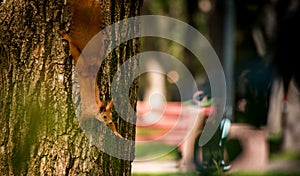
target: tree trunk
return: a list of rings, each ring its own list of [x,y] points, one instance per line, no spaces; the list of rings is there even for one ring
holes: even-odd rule
[[[67,44],[57,32],[63,28],[68,28],[71,17],[69,2],[65,1],[13,0],[0,5],[0,101],[0,133],[0,171],[2,175],[131,175],[131,160],[124,160],[112,157],[92,145],[80,127],[75,114],[75,110],[79,105],[74,103],[72,90],[74,71],[74,65]],[[136,54],[139,50],[139,40],[135,39],[124,43],[110,54],[103,64],[99,78],[100,90],[100,95],[108,99],[110,95],[110,82],[117,68],[128,58]],[[141,13],[142,1],[102,1],[103,13],[103,20],[105,25],[111,24],[127,17],[135,16]],[[115,123],[120,133],[129,140],[135,140],[135,126],[117,117]],[[137,95],[137,83],[136,80],[131,88],[129,96],[132,106],[135,107]],[[122,152],[134,152],[134,148],[127,149],[117,146]],[[137,64],[132,64],[130,69],[134,70]],[[125,37],[126,33],[121,33],[120,37]],[[135,118],[134,114],[131,118]]]

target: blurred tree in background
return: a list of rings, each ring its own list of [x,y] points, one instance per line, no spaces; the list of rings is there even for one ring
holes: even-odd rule
[[[293,102],[297,106],[290,106],[288,113],[294,117],[284,118],[286,114],[282,109],[282,106],[290,88],[291,80],[295,80],[297,86],[299,82],[300,73],[296,62],[299,57],[299,45],[296,44],[299,39],[299,1],[295,0],[267,0],[263,1],[259,0],[250,1],[238,0],[233,0],[233,7],[231,10],[234,14],[233,34],[225,34],[226,28],[226,16],[228,11],[227,6],[228,1],[216,0],[190,0],[186,1],[172,0],[145,0],[144,14],[164,15],[181,20],[193,26],[205,36],[211,43],[223,64],[228,62],[228,58],[223,57],[226,50],[225,36],[232,35],[233,41],[231,44],[234,50],[231,58],[233,63],[232,67],[233,75],[231,89],[235,90],[233,96],[233,103],[236,110],[234,114],[234,120],[237,122],[243,122],[251,124],[257,127],[276,126],[275,130],[285,133],[283,129],[295,129],[297,125],[297,109],[299,109],[298,100]],[[206,75],[202,66],[189,51],[175,43],[161,39],[146,38],[142,40],[151,42],[143,42],[143,50],[151,50],[167,52],[180,59],[188,68],[195,77],[198,84],[201,84]],[[169,100],[180,100],[175,85],[167,83],[167,96]],[[284,95],[280,96],[273,87],[274,80],[278,79],[282,80],[284,89]],[[295,136],[300,133],[297,129],[288,132],[291,137],[282,137],[294,139],[288,141],[296,141]],[[289,146],[296,146],[291,148],[300,148],[299,142],[290,142]],[[295,95],[290,97],[298,97],[297,89],[293,89]],[[192,38],[186,38],[187,41],[194,42]],[[275,120],[277,125],[272,124]],[[143,85],[140,92],[144,90]],[[270,110],[270,104],[273,104]],[[277,111],[273,112],[275,108]]]

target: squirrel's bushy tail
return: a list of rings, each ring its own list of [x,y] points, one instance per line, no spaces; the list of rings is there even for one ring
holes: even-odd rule
[[[70,36],[72,40],[73,43],[77,46],[80,51],[84,50],[83,49],[93,36],[94,36],[101,30],[102,22],[102,16],[101,7],[98,0],[73,0],[71,1],[72,13],[73,11],[70,30]]]

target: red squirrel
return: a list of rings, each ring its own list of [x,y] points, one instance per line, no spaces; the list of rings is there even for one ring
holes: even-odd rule
[[[75,0],[71,0],[71,8],[73,14],[72,17],[70,30],[69,35],[63,30],[59,32],[63,37],[64,39],[68,40],[70,52],[74,60],[76,65],[81,56],[80,57],[81,52],[87,44],[92,38],[94,36],[101,30],[101,26],[102,22],[101,17],[102,16],[101,9],[99,2],[94,0],[85,0],[81,1]],[[112,119],[112,114],[111,110],[113,106],[113,100],[111,100],[107,106],[105,101],[100,101],[99,93],[99,89],[97,85],[97,80],[95,83],[95,88],[96,106],[99,113],[95,118],[100,121],[105,123],[114,133],[117,136],[122,137],[117,131]],[[99,51],[104,54],[104,49],[103,44]]]

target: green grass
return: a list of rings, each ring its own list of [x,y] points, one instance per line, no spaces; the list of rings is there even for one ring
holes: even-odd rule
[[[224,173],[224,176],[299,176],[300,174],[300,173],[294,173],[276,172],[238,172],[236,173],[228,174]],[[132,176],[202,176],[198,173],[158,173],[156,174],[132,174]]]
[[[149,158],[153,158],[161,160],[176,160],[178,157],[178,153],[175,146],[167,145],[168,144],[155,143],[151,143],[147,142],[147,144],[136,144],[135,154],[136,158],[145,159]]]
[[[281,152],[271,153],[270,155],[270,159],[271,161],[275,161],[282,160],[280,161],[292,160],[296,160],[298,159],[299,161],[300,157],[300,153],[295,151],[284,151],[286,152]]]
[[[162,174],[156,173],[158,174],[132,174],[132,176],[197,176],[200,174],[194,173],[160,173]]]
[[[166,144],[156,143],[151,143],[147,142],[146,144],[141,143],[137,143],[136,148],[136,158],[142,159],[144,158],[151,157],[149,158],[157,157],[154,159],[161,160],[174,160],[178,159],[178,153],[175,146],[171,146]],[[263,172],[240,172],[228,174],[229,173],[223,173],[220,175],[229,176],[300,176],[300,172],[296,173],[297,172],[279,171],[267,171]],[[291,151],[285,152],[279,152],[276,150],[272,151],[270,151],[270,161],[284,161],[295,160],[300,159],[300,153]],[[133,173],[132,176],[198,176],[201,174],[197,173],[154,173],[156,174],[150,173],[152,174],[148,173],[141,174],[137,173]]]
[[[297,176],[297,175],[299,176],[300,174],[300,173],[294,173],[290,172],[292,173],[284,172],[273,172],[269,171],[271,172],[239,172],[231,174],[227,174],[225,175],[232,176]]]

